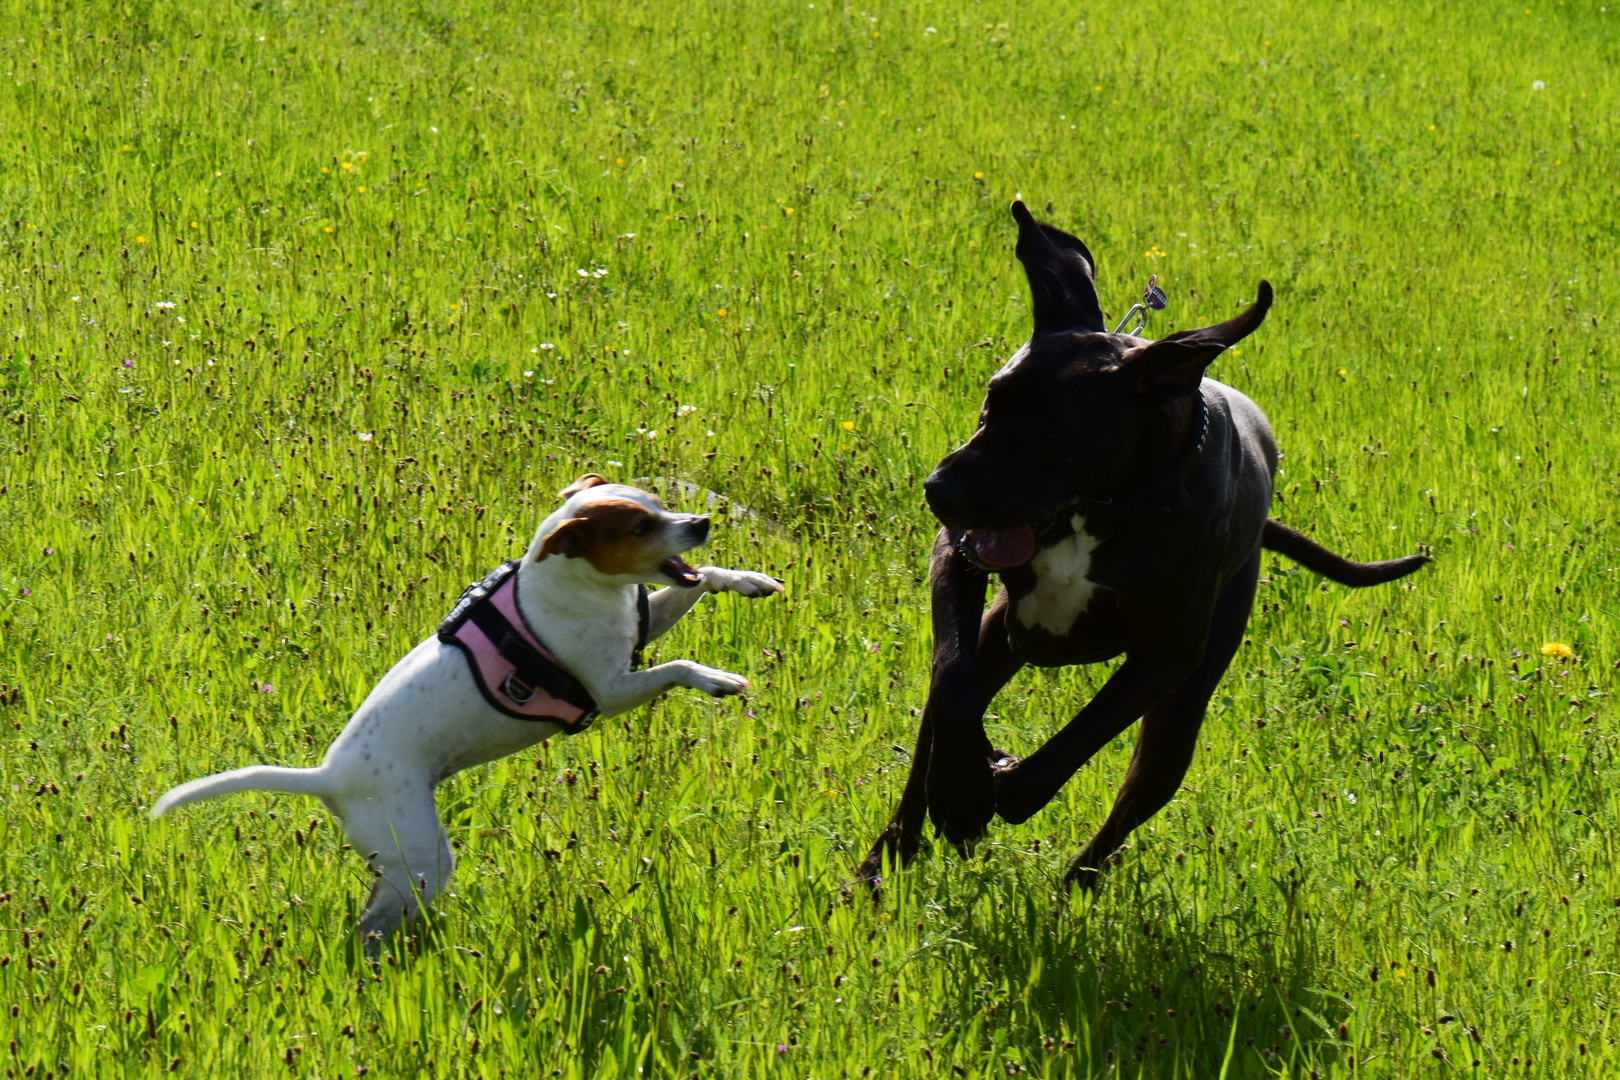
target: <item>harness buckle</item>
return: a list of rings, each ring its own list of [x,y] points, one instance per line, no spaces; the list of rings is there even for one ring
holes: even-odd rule
[[[501,685],[502,692],[511,700],[520,706],[525,704],[535,696],[536,689],[519,679],[516,671],[509,673]]]

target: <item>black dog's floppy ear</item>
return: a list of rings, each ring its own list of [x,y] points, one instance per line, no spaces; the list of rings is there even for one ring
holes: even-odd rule
[[[571,484],[559,492],[560,497],[566,499],[579,492],[609,482],[599,474],[587,473],[578,478]]]
[[[1196,392],[1206,367],[1223,351],[1241,340],[1260,326],[1273,301],[1273,291],[1268,281],[1259,282],[1256,301],[1242,313],[1222,323],[1197,329],[1178,332],[1145,346],[1129,356],[1124,369],[1131,375],[1137,392],[1150,399],[1164,400]]]
[[[1105,329],[1094,280],[1094,261],[1088,249],[1079,239],[1053,227],[1037,222],[1021,201],[1013,201],[1011,211],[1020,228],[1015,252],[1025,269],[1031,293],[1035,335],[1076,330],[1103,333]]]

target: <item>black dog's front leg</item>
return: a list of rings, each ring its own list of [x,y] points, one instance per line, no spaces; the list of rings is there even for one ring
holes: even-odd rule
[[[920,848],[923,826],[930,810],[929,791],[930,777],[940,783],[941,799],[953,808],[957,805],[944,774],[933,772],[933,756],[936,744],[935,710],[945,708],[949,697],[949,714],[960,723],[970,702],[977,702],[977,711],[966,715],[976,724],[991,699],[1024,664],[1010,649],[1006,628],[1007,594],[1002,590],[977,629],[977,645],[970,655],[956,655],[952,667],[962,667],[967,660],[975,684],[972,695],[964,692],[956,674],[952,675],[954,691],[939,691],[937,680],[931,687],[929,702],[924,708],[912,764],[898,808],[856,872],[858,878],[874,888],[879,882],[884,858],[908,864]],[[977,763],[999,755],[994,751],[972,758],[971,726],[964,771],[973,777]],[[993,804],[988,814],[982,804],[977,807],[979,834],[993,814]],[[941,600],[936,593],[936,612],[956,610],[951,600]],[[946,622],[957,629],[950,635],[959,638],[965,622],[953,618]],[[979,746],[989,745],[978,725]],[[973,820],[957,813],[956,818],[971,824]],[[949,749],[953,737],[946,735],[944,742]],[[971,611],[975,595],[965,609]]]
[[[932,624],[934,639],[930,687],[927,706],[933,735],[924,787],[929,816],[941,835],[962,853],[983,833],[995,813],[994,777],[991,768],[992,749],[981,722],[988,698],[981,690],[978,655],[988,575],[960,554],[949,531],[942,529],[937,537],[930,566]]]
[[[1188,656],[1141,658],[1131,656],[1067,725],[1031,756],[996,770],[995,795],[997,813],[1010,824],[1022,823],[1047,804],[1067,780],[1098,751],[1182,683],[1200,658],[1201,650],[1192,650]]]

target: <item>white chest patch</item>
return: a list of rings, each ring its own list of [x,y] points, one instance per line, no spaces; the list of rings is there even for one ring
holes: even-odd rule
[[[1054,635],[1065,636],[1089,603],[1096,587],[1086,576],[1089,570],[1092,553],[1099,541],[1084,530],[1084,518],[1077,513],[1071,520],[1072,536],[1037,553],[1030,564],[1036,578],[1035,588],[1017,602],[1015,613],[1017,620],[1027,629],[1040,628]]]

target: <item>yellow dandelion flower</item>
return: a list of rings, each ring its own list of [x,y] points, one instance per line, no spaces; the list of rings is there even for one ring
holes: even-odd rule
[[[1438,130],[1435,124],[1429,125],[1429,130],[1432,131]]]
[[[1336,372],[1337,376],[1342,380],[1347,381],[1348,374],[1346,369],[1340,367]]]
[[[137,235],[134,241],[138,244],[142,244],[146,243],[147,238],[143,235]]]
[[[334,228],[331,226],[324,226],[323,229],[324,232],[329,234],[333,232]]]
[[[216,170],[215,174],[214,172],[215,177],[219,177],[222,176],[222,171]]]
[[[795,212],[793,207],[787,206],[783,206],[781,209],[785,216],[791,215]]]
[[[456,303],[450,303],[449,307],[451,311],[455,311],[459,309],[459,305]]]
[[[1099,85],[1094,85],[1094,92],[1100,92],[1103,88]]]
[[[721,308],[717,310],[718,317],[724,318],[727,316],[728,312],[727,308]]]
[[[362,185],[357,188],[357,192],[363,194],[367,190],[365,186]]]
[[[976,171],[973,178],[976,180],[982,180],[984,177],[984,172]]]
[[[190,223],[190,228],[196,229],[200,228],[198,222],[194,221]]]
[[[625,160],[621,157],[615,159],[616,165],[623,165]]]
[[[844,431],[853,431],[855,426],[852,421],[844,421],[841,426]]]
[[[131,147],[126,144],[121,146],[121,152],[131,152]]]
[[[322,174],[328,174],[329,172],[328,167],[323,166],[320,170]]]
[[[1396,977],[1403,979],[1407,977],[1407,971],[1403,968],[1398,968],[1395,973]]]
[[[1569,645],[1556,641],[1543,644],[1540,649],[1541,654],[1549,657],[1568,658],[1574,656],[1574,651]]]
[[[348,171],[353,169],[354,167],[353,163],[349,162],[343,162],[340,166],[344,171]]]

